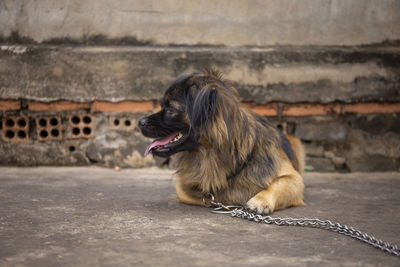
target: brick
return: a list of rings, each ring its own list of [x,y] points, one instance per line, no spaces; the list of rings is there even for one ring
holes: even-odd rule
[[[28,103],[28,107],[29,111],[36,112],[41,112],[62,111],[69,111],[76,110],[89,109],[90,107],[90,103],[79,103],[67,101],[59,101],[48,103],[39,102],[33,101],[29,101]]]
[[[154,110],[154,112],[158,112],[161,111],[162,108],[159,102],[158,101]]]
[[[248,108],[254,112],[260,115],[265,116],[276,116],[278,115],[277,110],[277,105],[276,103],[272,103],[263,105],[258,105],[254,103],[250,102],[243,102],[242,105]]]
[[[94,101],[92,105],[92,112],[142,112],[153,111],[153,101],[124,101],[113,103],[114,102],[98,101]]]
[[[19,110],[21,108],[21,104],[20,101],[16,100],[0,100],[0,111],[4,111]]]
[[[60,116],[53,116],[51,117],[39,117],[35,119],[36,123],[37,140],[41,141],[58,141],[62,140],[62,121]]]
[[[369,114],[385,114],[396,113],[400,113],[400,103],[359,103],[355,104],[345,104],[343,108],[343,112],[346,113]]]
[[[93,116],[89,114],[77,114],[75,115],[70,115],[68,121],[69,123],[67,131],[67,137],[73,139],[86,139],[93,138],[94,136],[94,116]]]
[[[28,117],[22,116],[8,116],[10,117],[6,117],[3,119],[2,130],[2,137],[3,141],[8,142],[25,142],[29,141],[29,121]]]
[[[283,116],[311,116],[322,115],[339,114],[341,110],[341,108],[340,104],[324,104],[326,105],[320,104],[284,104],[283,109]]]
[[[135,119],[126,117],[110,117],[109,122],[110,128],[114,130],[130,131],[134,131],[137,123]]]

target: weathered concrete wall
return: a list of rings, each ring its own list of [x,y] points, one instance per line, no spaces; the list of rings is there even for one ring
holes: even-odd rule
[[[78,102],[97,100],[115,101],[130,100],[156,100],[160,98],[168,84],[180,75],[201,70],[205,68],[215,67],[224,73],[224,77],[233,81],[245,101],[253,101],[260,104],[279,101],[294,103],[298,102],[327,103],[338,101],[349,103],[363,101],[383,101],[396,102],[400,101],[400,49],[396,47],[350,48],[272,48],[265,49],[255,48],[198,48],[136,47],[70,47],[48,46],[6,46],[0,46],[0,94],[3,99],[24,99],[48,102],[62,99]]]
[[[5,39],[16,32],[22,40],[40,42],[58,41],[68,38],[79,42],[98,41],[106,42],[109,38],[131,43],[151,42],[155,44],[177,44],[194,45],[203,44],[237,46],[297,45],[351,45],[368,44],[400,39],[400,2],[396,0],[296,0],[240,0],[202,1],[168,0],[164,1],[152,0],[113,0],[88,0],[84,1],[72,0],[54,0],[50,1],[34,0],[1,0],[0,5],[0,33]]]
[[[223,72],[225,77],[233,81],[246,105],[254,111],[269,118],[285,131],[302,139],[307,147],[307,169],[321,171],[363,171],[400,170],[400,2],[395,0],[325,0],[186,1],[176,0],[156,1],[92,0],[82,1],[0,0],[0,165],[84,165],[97,164],[110,167],[138,167],[154,165],[173,165],[173,162],[141,156],[149,140],[141,136],[135,126],[138,118],[159,109],[157,101],[169,83],[180,75],[214,67]]]
[[[83,165],[98,164],[110,167],[137,167],[174,164],[161,159],[141,156],[150,140],[143,138],[135,127],[137,119],[158,109],[157,101],[169,83],[182,74],[201,70],[208,67],[216,67],[235,83],[246,105],[261,115],[269,116],[273,122],[304,141],[307,149],[307,170],[326,171],[367,171],[400,170],[400,64],[400,50],[397,46],[341,47],[286,47],[264,48],[233,48],[97,46],[0,45],[0,117],[2,132],[0,140],[0,165]],[[90,136],[74,135],[71,117],[81,114],[91,115],[94,122],[90,129]],[[40,119],[60,118],[59,135],[51,136],[51,128],[43,128],[50,137],[42,136]],[[29,128],[8,127],[6,120],[13,116],[26,119]]]
[[[139,118],[157,110],[157,105],[151,101],[147,102],[126,101],[118,103],[96,101],[88,103],[76,103],[65,101],[46,103],[23,100],[15,101],[0,101],[0,123],[1,127],[0,148],[0,165],[15,165],[32,166],[39,165],[85,165],[96,164],[109,167],[141,167],[155,165],[161,166],[166,165],[173,166],[173,162],[151,156],[141,157],[150,140],[142,136],[136,126]],[[307,153],[307,170],[326,171],[400,171],[400,103],[316,104],[292,104],[280,103],[261,105],[251,103],[244,103],[250,108],[259,114],[268,116],[271,121],[286,132],[302,139],[305,144]],[[78,116],[83,122],[75,124],[73,123]],[[90,117],[90,123],[85,125],[84,118]],[[51,126],[51,119],[56,119],[56,123]],[[20,118],[26,122],[20,126]],[[90,129],[85,136],[85,127]],[[82,131],[76,133],[77,127]],[[48,123],[42,124],[43,119]]]
[[[28,137],[26,140],[20,140],[16,138],[6,139],[6,133],[8,130],[6,123],[11,114],[15,114],[19,119],[19,112],[14,113],[8,112],[2,116],[2,139],[0,142],[0,165],[12,166],[19,165],[25,166],[50,165],[59,165],[74,166],[96,164],[108,167],[132,167],[137,168],[155,165],[156,161],[151,156],[143,158],[143,153],[149,141],[136,128],[136,122],[138,118],[149,114],[148,112],[108,114],[106,113],[89,113],[81,108],[76,110],[55,112],[51,110],[43,112],[26,112],[28,119],[29,129],[25,132]],[[73,134],[73,129],[70,125],[70,117],[89,114],[93,124],[90,128],[91,136],[87,138]],[[59,118],[60,124],[59,136],[54,136],[51,132],[52,128],[46,127],[41,128],[38,120]],[[113,124],[115,119],[119,119],[122,123],[118,127]],[[45,136],[41,134],[43,130],[48,134]],[[128,120],[129,126],[125,125]]]

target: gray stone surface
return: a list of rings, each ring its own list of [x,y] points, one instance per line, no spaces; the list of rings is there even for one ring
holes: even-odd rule
[[[287,118],[288,122],[295,125],[293,132],[290,132],[304,141],[306,153],[309,158],[308,165],[320,166],[315,170],[323,171],[325,169],[332,170],[332,162],[336,171],[350,171],[354,172],[361,171],[365,172],[382,171],[400,171],[400,118],[399,114],[359,115],[349,115],[338,117],[335,116],[323,117],[318,116],[301,118]]]
[[[322,145],[318,145],[311,143],[306,143],[304,144],[303,144],[305,149],[308,156],[316,157],[320,157],[324,156],[324,147]]]
[[[150,266],[352,266],[395,266],[399,264],[399,259],[351,238],[323,230],[294,227],[283,227],[258,224],[224,215],[211,214],[209,209],[181,204],[176,201],[171,171],[155,169],[128,170],[116,171],[98,168],[2,168],[0,174],[0,266],[127,266],[131,265]],[[273,216],[312,217],[328,219],[354,227],[394,244],[399,244],[400,220],[400,173],[351,174],[323,173],[305,174],[306,191],[305,196],[306,206],[276,212]]]
[[[349,143],[348,149],[345,150],[346,164],[349,168],[350,171],[378,171],[387,170],[400,171],[400,134],[391,131],[379,135],[375,135],[363,130],[358,130],[354,129],[350,134],[347,142]]]
[[[321,122],[303,123],[296,125],[295,136],[303,140],[323,141],[328,142],[344,142],[348,134],[349,129],[348,129],[347,125],[339,121],[332,121],[328,122]]]
[[[376,114],[374,115],[363,116],[361,115],[347,115],[344,119],[349,126],[354,129],[359,129],[365,132],[367,132],[375,136],[381,136],[386,134],[390,132],[400,135],[400,114]]]
[[[380,155],[363,155],[358,157],[350,157],[346,159],[346,164],[351,172],[359,171],[360,172],[375,172],[392,170],[393,171],[400,171],[400,160]]]
[[[63,165],[72,166],[89,165],[90,162],[83,151],[85,151],[87,146],[86,142],[82,141],[48,142],[46,143],[34,141],[35,142],[21,143],[8,143],[0,142],[0,165],[5,166],[36,166],[40,165],[51,166],[58,166]],[[68,150],[72,144],[76,150],[72,152]]]
[[[65,112],[60,115],[63,126],[63,139],[52,141],[38,141],[36,125],[31,117],[29,136],[30,135],[29,141],[20,143],[16,142],[5,142],[0,138],[0,165],[7,166],[36,166],[40,165],[51,166],[78,166],[95,164],[112,168],[117,167],[131,167],[135,168],[146,167],[157,165],[161,166],[165,160],[155,159],[151,156],[143,157],[144,152],[151,139],[144,137],[139,131],[136,126],[137,119],[148,113],[98,113],[93,115],[94,121],[93,138],[83,139],[72,139],[70,133],[71,129],[68,128],[68,117],[75,112]],[[123,118],[130,119],[131,127],[122,127],[116,128],[111,125],[111,118]],[[35,114],[36,117],[46,116],[53,113]]]
[[[351,155],[355,157],[366,155],[364,156],[373,155],[378,155],[385,156],[393,158],[400,158],[400,133],[395,133],[391,131],[378,135],[375,135],[363,130],[354,129],[349,136],[349,142],[353,143],[354,145],[350,151]]]
[[[12,46],[2,45],[0,49],[0,99],[18,99],[37,100],[47,102],[59,100],[69,100],[79,102],[98,100],[114,101],[131,100],[156,100],[161,97],[169,83],[181,75],[201,71],[206,68],[215,67],[223,73],[225,78],[232,80],[238,89],[244,101],[252,101],[262,104],[277,101],[292,103],[304,102],[325,103],[338,101],[342,102],[377,101],[400,101],[399,85],[400,77],[400,50],[395,47],[354,47],[350,48],[322,47],[227,48],[221,47],[140,47],[128,46],[124,47],[94,46],[87,47],[79,46]]]
[[[89,139],[71,139],[68,128],[68,116],[74,112],[61,113],[64,137],[62,140],[42,142],[38,141],[34,117],[47,116],[53,113],[36,114],[30,120],[30,138],[28,142],[22,143],[8,143],[0,139],[0,165],[7,166],[33,166],[42,165],[61,166],[94,165],[110,167],[132,167],[161,166],[168,165],[173,168],[174,164],[172,160],[161,158],[154,158],[150,155],[143,159],[142,155],[152,140],[144,137],[136,127],[136,121],[146,113],[94,113],[94,137]],[[350,116],[338,119],[334,117],[310,117],[300,118],[292,117],[288,118],[289,133],[303,139],[308,158],[307,165],[312,166],[314,171],[365,171],[369,172],[378,171],[400,171],[400,133],[397,114],[389,114],[379,116],[373,115],[366,115],[354,117]],[[130,120],[130,127],[114,127],[111,123],[113,118],[125,118]],[[272,123],[277,123],[277,118],[271,118]]]
[[[123,137],[117,131],[110,131],[96,137],[88,145],[86,155],[92,163],[97,163],[107,167],[135,167],[133,168],[148,167],[156,164],[151,155],[143,159],[143,154],[148,144],[140,133],[132,133],[128,136]]]
[[[189,45],[204,44],[241,46],[284,45],[350,45],[367,44],[400,39],[400,3],[395,0],[380,0],[378,5],[376,1],[356,0],[333,0],[329,1],[319,0],[269,0],[235,1],[227,0],[213,1],[209,0],[203,1],[168,0],[164,1],[123,0],[105,1],[94,0],[78,1],[52,0],[50,5],[47,1],[33,0],[1,0],[0,5],[0,36],[9,37],[13,32],[19,34],[22,40],[30,39],[39,42],[53,42],[68,39],[84,43],[91,39],[106,42],[110,39],[118,39],[114,42],[152,42],[158,44],[185,44]]]
[[[310,171],[319,172],[334,172],[335,170],[335,166],[333,162],[329,159],[320,157],[306,157],[306,168],[310,169]]]
[[[96,116],[97,120],[96,134],[93,139],[89,140],[85,149],[81,151],[91,163],[113,168],[114,167],[131,167],[136,168],[153,166],[156,162],[152,156],[143,157],[144,152],[151,139],[144,137],[137,128],[137,120],[144,115],[139,113],[135,114],[126,114],[122,113],[117,116],[112,113],[108,114],[99,114]],[[111,124],[112,120],[111,118],[123,118],[122,117],[130,119],[131,126],[129,128],[123,127],[116,128]]]

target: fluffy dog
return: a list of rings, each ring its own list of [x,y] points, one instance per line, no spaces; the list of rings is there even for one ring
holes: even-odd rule
[[[304,185],[301,173],[304,166],[304,152],[302,144],[298,139],[291,137],[286,137],[265,118],[254,113],[241,105],[237,91],[228,81],[224,81],[217,71],[212,70],[204,73],[196,73],[179,78],[170,85],[161,101],[162,111],[139,120],[139,126],[144,136],[156,138],[148,147],[145,154],[152,153],[157,156],[166,157],[176,154],[177,160],[177,175],[176,192],[180,201],[188,204],[203,205],[203,197],[210,193],[214,195],[216,201],[226,204],[236,204],[243,205],[262,214],[268,214],[276,210],[294,206],[304,205],[303,198]]]

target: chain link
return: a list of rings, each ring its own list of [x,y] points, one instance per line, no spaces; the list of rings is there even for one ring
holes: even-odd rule
[[[209,201],[210,205],[215,208],[211,211],[214,213],[221,214],[229,214],[233,217],[236,217],[259,223],[263,222],[267,224],[273,224],[281,226],[298,226],[315,228],[324,229],[357,239],[396,256],[400,257],[400,251],[396,245],[392,245],[366,233],[360,231],[354,228],[338,223],[334,223],[329,220],[325,220],[304,218],[293,218],[289,217],[285,218],[277,217],[265,216],[255,213],[255,211],[247,210],[244,207],[236,205],[225,205],[214,201],[214,196],[210,194],[211,200]]]

